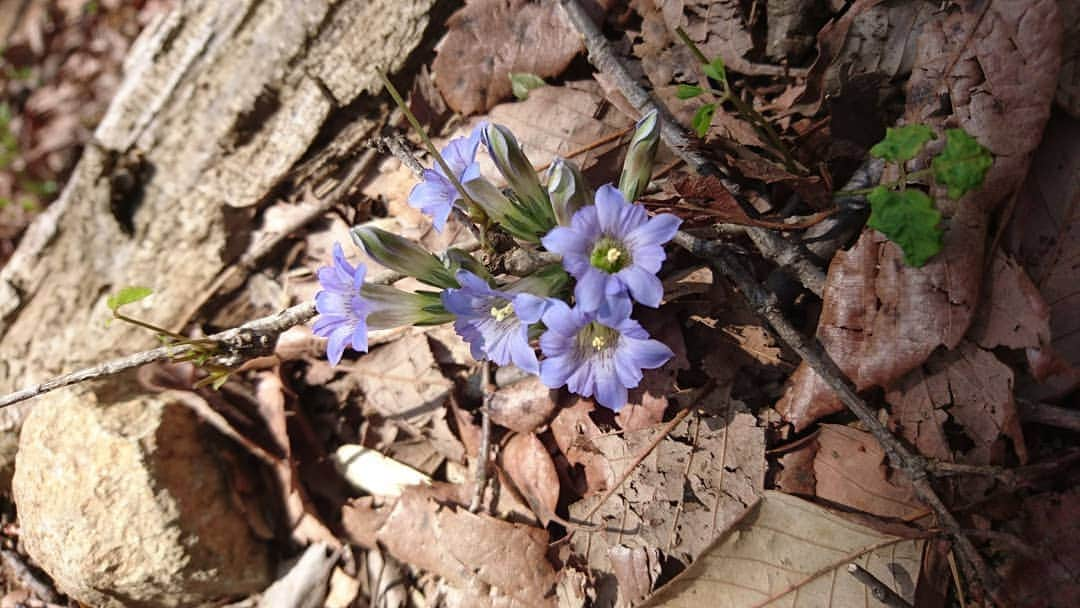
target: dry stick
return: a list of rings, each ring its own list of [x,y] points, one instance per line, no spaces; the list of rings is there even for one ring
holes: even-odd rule
[[[770,324],[776,334],[814,370],[874,435],[890,459],[890,464],[908,475],[919,498],[934,511],[945,528],[959,530],[958,522],[939,497],[929,481],[925,459],[911,452],[890,433],[856,392],[837,365],[816,340],[808,341],[780,312],[774,296],[765,290],[729,251],[680,231],[672,241],[693,253],[708,260],[740,290],[753,309]],[[626,98],[642,112],[655,108],[662,121],[661,136],[670,148],[700,173],[717,175],[718,169],[690,145],[689,136],[663,105],[654,101],[621,64],[607,41],[577,0],[560,0],[561,5],[572,23],[584,37],[590,60],[597,69],[613,79]],[[961,534],[953,534],[957,549],[964,560],[965,570],[974,581],[983,584],[996,602],[1003,605],[998,578],[975,548],[970,539]],[[762,229],[752,228],[746,232],[758,231],[769,235],[766,240],[788,249],[792,246],[776,235]],[[821,279],[817,284],[819,290],[824,284],[824,274],[811,264],[819,276],[804,277],[800,268],[800,279]]]
[[[58,604],[62,601],[60,596],[49,581],[43,580],[25,560],[16,552],[3,548],[0,552],[0,556],[17,581],[21,582],[29,588],[37,598],[49,604]]]
[[[848,573],[865,586],[869,588],[872,596],[886,606],[893,608],[912,608],[912,605],[894,591],[887,585],[871,573],[855,563],[850,563],[847,568]]]
[[[661,122],[661,138],[674,152],[699,174],[717,176],[732,195],[738,197],[741,189],[739,185],[726,178],[718,168],[697,149],[689,133],[683,129],[667,107],[653,99],[622,64],[607,41],[577,0],[560,0],[561,5],[571,22],[583,37],[588,50],[589,60],[597,70],[612,78],[621,92],[633,106],[643,113],[652,110],[656,111]],[[750,227],[746,232],[767,257],[785,265],[806,288],[820,297],[825,283],[825,273],[794,245],[770,230]]]
[[[470,512],[475,513],[479,511],[483,501],[488,479],[488,469],[492,429],[489,408],[490,399],[493,393],[493,388],[490,381],[490,363],[487,359],[481,363],[481,379],[483,395],[481,409],[481,439],[477,457],[476,467],[474,477],[475,489],[469,508]]]
[[[1020,416],[1025,421],[1080,432],[1080,411],[1058,406],[1024,400],[1017,400]]]

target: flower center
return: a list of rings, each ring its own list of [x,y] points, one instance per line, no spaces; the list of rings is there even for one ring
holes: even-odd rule
[[[578,334],[577,339],[579,350],[589,353],[596,353],[604,351],[615,346],[618,339],[618,332],[611,328],[603,325],[598,322],[594,321],[584,327]]]
[[[512,303],[507,302],[503,307],[493,306],[490,310],[490,314],[497,322],[501,322],[509,316],[513,314],[513,310]]]
[[[615,273],[629,265],[631,261],[629,253],[621,243],[609,237],[604,237],[597,242],[592,251],[590,257],[590,261],[591,265],[608,273]]]

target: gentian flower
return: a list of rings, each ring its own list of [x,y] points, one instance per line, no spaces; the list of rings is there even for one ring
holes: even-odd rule
[[[558,225],[563,226],[569,226],[573,215],[576,211],[592,202],[593,196],[579,169],[573,162],[557,157],[552,163],[548,171],[548,193]]]
[[[438,232],[442,231],[453,206],[462,196],[437,162],[432,169],[425,169],[422,174],[422,181],[413,188],[408,198],[408,203],[413,207],[432,217],[434,227]],[[479,165],[474,160],[480,140],[481,132],[486,123],[480,123],[468,137],[452,139],[440,153],[450,170],[461,184],[480,177]]]
[[[511,293],[492,288],[483,279],[466,270],[459,270],[456,277],[461,285],[461,289],[448,289],[442,292],[442,301],[446,309],[455,316],[454,329],[469,344],[473,358],[478,360],[487,359],[499,365],[505,365],[510,362],[527,372],[535,374],[539,372],[539,363],[534,350],[529,344],[529,324],[538,323],[547,304],[545,299],[529,293]]]
[[[649,337],[639,323],[629,317],[633,305],[625,298],[616,301],[602,313],[587,312],[579,306],[571,308],[561,301],[551,299],[542,319],[548,330],[540,336],[540,345],[545,358],[540,365],[540,378],[547,387],[556,388],[566,385],[570,391],[586,397],[594,395],[599,403],[617,412],[627,402],[627,389],[637,387],[643,376],[641,369],[657,369],[672,357],[673,353],[666,345]]]
[[[637,301],[647,306],[657,307],[663,295],[663,287],[656,275],[666,257],[663,245],[675,235],[682,220],[670,214],[660,214],[650,219],[643,206],[628,203],[616,188],[609,184],[597,190],[594,203],[575,212],[569,227],[555,227],[541,241],[548,250],[562,255],[564,268],[578,281],[575,290],[576,305],[591,313],[628,293]]]
[[[331,364],[338,365],[347,345],[360,352],[368,352],[368,330],[373,329],[384,329],[406,325],[430,325],[448,322],[453,318],[442,306],[438,294],[429,292],[407,292],[385,285],[371,285],[363,283],[367,268],[359,263],[355,268],[346,260],[340,244],[334,244],[332,265],[319,269],[317,277],[323,289],[316,294],[315,303],[319,316],[313,324],[313,334],[328,338],[327,357]]]
[[[619,182],[619,189],[627,200],[636,200],[640,194],[644,192],[651,179],[652,169],[660,138],[660,120],[655,109],[643,115],[636,124],[635,132],[628,148]]]

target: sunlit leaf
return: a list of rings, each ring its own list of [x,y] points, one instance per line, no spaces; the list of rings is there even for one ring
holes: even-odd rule
[[[870,154],[875,157],[894,162],[904,162],[915,157],[927,142],[935,138],[934,132],[927,126],[922,124],[913,124],[895,128],[888,128],[884,139],[870,149]]]
[[[986,173],[993,161],[991,153],[976,140],[961,129],[948,129],[946,133],[946,145],[942,152],[934,158],[931,164],[937,182],[948,187],[948,197],[958,199],[968,192],[981,186]]]
[[[510,73],[509,78],[511,83],[512,91],[515,97],[520,100],[528,99],[529,91],[546,85],[545,81],[537,75],[530,73]]]
[[[679,84],[676,91],[676,96],[680,99],[690,99],[700,95],[705,91],[700,87],[695,85]]]
[[[890,190],[883,186],[878,186],[868,196],[871,206],[871,215],[867,225],[877,230],[901,247],[904,253],[904,262],[912,266],[919,268],[942,249],[942,230],[939,224],[942,215],[936,210],[930,197],[921,191],[912,189],[901,191]]]
[[[146,287],[134,286],[123,287],[119,292],[108,297],[107,302],[108,308],[115,314],[120,307],[129,304],[139,301],[147,297],[153,293],[152,289]]]
[[[708,64],[703,65],[703,70],[706,75],[721,84],[726,82],[726,69],[722,58],[717,57]]]
[[[710,103],[702,106],[696,111],[692,119],[692,127],[699,137],[704,137],[710,127],[715,109],[715,104]]]

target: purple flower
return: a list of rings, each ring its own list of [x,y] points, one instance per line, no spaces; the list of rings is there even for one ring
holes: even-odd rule
[[[323,289],[317,293],[315,299],[316,309],[320,315],[313,325],[313,334],[329,338],[327,349],[327,358],[332,365],[338,365],[348,343],[357,351],[366,352],[368,348],[367,339],[367,317],[372,311],[372,305],[360,295],[367,267],[360,263],[354,268],[346,260],[340,244],[335,243],[333,250],[333,265],[320,268],[317,275]]]
[[[540,338],[540,345],[545,357],[540,366],[540,378],[547,387],[556,388],[566,385],[570,391],[586,397],[594,395],[599,403],[617,412],[627,402],[627,389],[637,387],[643,376],[641,370],[658,368],[673,356],[673,352],[661,342],[650,338],[640,324],[629,318],[632,305],[627,298],[619,298],[602,313],[586,312],[579,305],[572,309],[561,301],[552,300],[542,318],[548,329]]]
[[[456,277],[462,288],[445,290],[442,294],[442,301],[447,311],[457,316],[453,328],[470,346],[472,355],[476,360],[487,359],[499,365],[504,365],[511,362],[522,370],[535,374],[539,372],[539,363],[534,350],[529,344],[529,324],[538,323],[547,304],[546,299],[527,293],[512,294],[492,288],[482,279],[469,271],[459,270]]]
[[[447,176],[437,161],[432,169],[425,169],[422,174],[422,181],[413,188],[408,198],[408,203],[413,207],[432,217],[435,229],[441,232],[445,226],[448,217],[455,202],[461,199],[461,195]],[[486,123],[480,123],[468,137],[452,139],[440,153],[450,170],[461,184],[480,177],[479,165],[474,160],[480,140],[481,132]]]
[[[575,295],[577,305],[586,311],[596,311],[606,304],[629,293],[634,300],[651,307],[657,307],[663,295],[663,287],[656,275],[666,257],[663,245],[675,235],[682,220],[670,214],[660,214],[650,219],[643,206],[629,203],[616,188],[609,184],[596,191],[595,205],[586,206],[575,213],[569,227],[555,227],[541,241],[548,250],[562,255],[564,268],[577,280]]]

